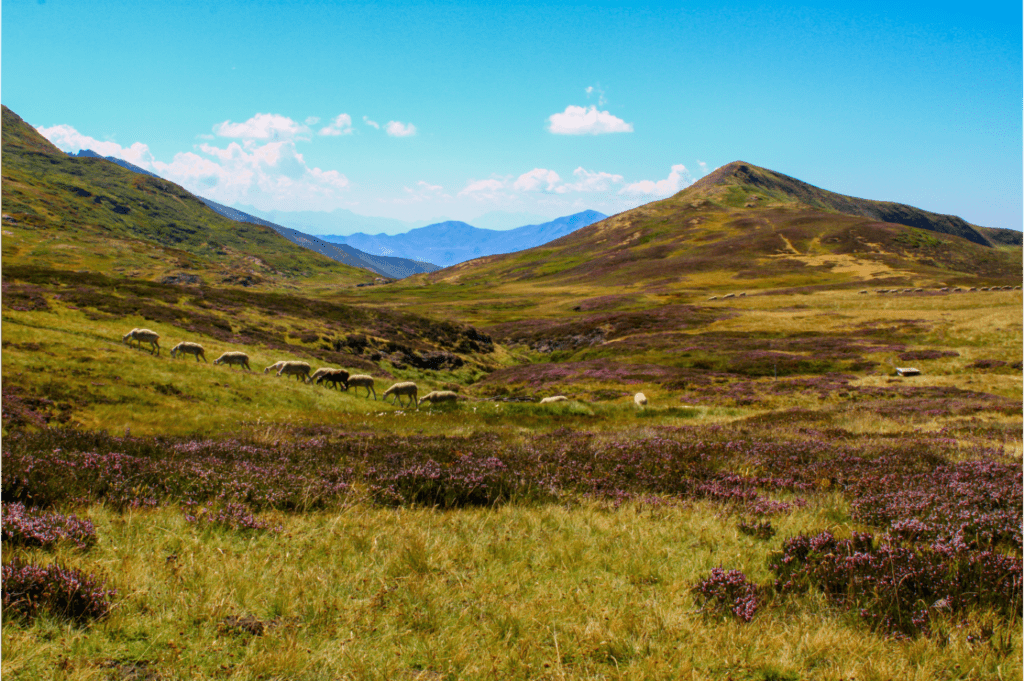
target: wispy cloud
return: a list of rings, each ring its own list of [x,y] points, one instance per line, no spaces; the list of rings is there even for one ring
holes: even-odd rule
[[[379,130],[380,128],[380,124],[370,119],[364,115],[363,120],[367,125]]]
[[[553,114],[549,118],[548,130],[553,134],[574,135],[595,135],[611,133],[633,132],[633,125],[615,116],[607,111],[599,111],[596,106],[584,107],[571,105],[566,107],[565,112]]]
[[[579,167],[572,172],[577,182],[565,185],[567,191],[584,192],[605,192],[611,190],[611,185],[621,183],[624,178],[620,175],[604,172],[599,172],[589,171],[581,167]]]
[[[506,179],[492,178],[489,179],[470,181],[465,188],[458,193],[457,197],[468,197],[479,200],[486,200],[490,201],[507,198],[507,193],[503,191],[506,185]]]
[[[417,130],[413,124],[404,124],[398,121],[389,121],[386,126],[386,132],[389,136],[396,137],[404,137],[416,135]]]
[[[672,165],[669,176],[665,179],[656,181],[644,180],[630,184],[621,190],[620,194],[632,194],[656,197],[664,197],[675,193],[695,182],[683,164]]]
[[[551,192],[557,192],[558,186],[561,182],[561,178],[555,171],[541,168],[536,168],[519,176],[513,186],[516,190],[524,192],[542,191]]]
[[[41,127],[37,128],[38,132],[61,150],[69,152],[75,152],[86,149],[90,149],[104,156],[117,157],[149,170],[153,157],[147,145],[137,141],[127,148],[113,141],[102,141],[80,133],[70,125],[63,124],[53,126],[49,128]]]
[[[213,127],[213,132],[222,137],[259,140],[274,139],[286,139],[308,134],[310,132],[308,127],[299,124],[290,118],[276,114],[268,114],[258,113],[247,121],[239,123],[234,123],[229,120],[218,124]]]
[[[336,136],[352,134],[353,132],[351,115],[343,113],[333,119],[329,125],[324,127],[319,131],[319,135],[324,136]]]
[[[612,185],[623,182],[623,176],[605,172],[596,172],[587,170],[579,166],[573,173],[576,182],[563,182],[557,172],[552,170],[537,168],[521,175],[513,185],[514,189],[521,192],[542,192],[552,194],[565,194],[571,192],[606,192],[610,190]]]

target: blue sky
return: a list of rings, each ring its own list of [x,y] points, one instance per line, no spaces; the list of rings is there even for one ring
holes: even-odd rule
[[[1022,59],[1020,3],[949,7],[895,3],[731,3],[545,3],[541,4],[300,2],[91,2],[87,0],[7,0],[2,4],[2,102],[67,151],[85,146],[135,162],[218,202],[281,211],[346,209],[364,215],[422,221],[441,216],[467,220],[497,210],[552,218],[590,208],[611,214],[670,194],[720,165],[739,159],[785,173],[824,188],[860,197],[902,202],[988,226],[1022,228]]]

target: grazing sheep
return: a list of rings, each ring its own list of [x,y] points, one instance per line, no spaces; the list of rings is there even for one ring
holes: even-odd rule
[[[263,373],[266,374],[272,371],[277,372],[280,368],[286,361],[279,361],[265,368]]]
[[[345,370],[339,370],[327,367],[324,367],[319,369],[310,376],[308,380],[309,383],[319,383],[319,379],[323,376],[335,373],[336,372]],[[348,373],[346,370],[345,375],[347,380]]]
[[[895,370],[898,376],[916,376],[921,374],[920,370],[916,368],[906,367],[896,367]]]
[[[134,328],[122,337],[122,342],[127,341],[131,348],[134,342],[138,341],[140,349],[143,342],[148,342],[151,346],[151,351],[159,355],[160,347],[158,343],[159,335],[151,330],[140,328]]]
[[[179,354],[183,355],[188,354],[193,354],[198,363],[200,356],[204,360],[202,361],[207,362],[204,349],[200,344],[189,342],[179,342],[170,352],[171,357],[174,358]]]
[[[725,295],[724,294],[723,299],[735,298],[735,294],[731,293],[730,293]]]
[[[347,389],[349,377],[349,371],[342,369],[337,369],[321,374],[316,380],[316,384],[327,382],[332,383],[336,388],[339,382],[343,385],[343,389]],[[311,377],[310,381],[312,382],[313,378]]]
[[[867,294],[870,292],[867,290],[863,290],[859,291],[859,294]]]
[[[738,297],[746,297],[747,294],[744,292],[742,292],[738,294]]]
[[[954,292],[963,292],[963,289],[960,287],[956,287],[951,290]]]
[[[647,405],[648,401],[647,397],[642,392],[638,392],[634,397],[634,401],[637,406],[641,408],[645,407]]]
[[[716,296],[712,296],[708,298],[709,301],[713,301],[718,299],[718,297]]]
[[[978,289],[976,287],[972,287],[968,289],[968,292],[976,292]]]
[[[374,400],[377,399],[374,386],[374,379],[368,375],[353,375],[348,378],[347,382],[347,386],[356,388],[363,387],[367,388],[367,397],[369,397],[372,391]],[[357,393],[357,390],[353,390],[354,394]]]
[[[539,404],[547,404],[559,402],[564,402],[569,401],[567,397],[559,395],[560,396],[556,396],[546,397],[540,400]]]
[[[418,389],[414,382],[401,382],[393,385],[384,392],[382,398],[385,402],[389,395],[394,395],[393,405],[397,402],[398,406],[402,406],[401,396],[410,396],[410,406],[417,402]]]
[[[421,405],[425,402],[429,402],[433,404],[437,404],[457,401],[459,396],[453,391],[446,391],[432,391],[419,400],[419,404]]]
[[[245,352],[225,352],[212,363],[215,365],[223,364],[230,365],[238,365],[246,369],[251,371],[249,364],[249,357]]]
[[[292,375],[296,376],[297,380],[305,381],[309,377],[310,371],[310,366],[308,363],[299,361],[284,361],[280,366],[276,376],[287,375]]]

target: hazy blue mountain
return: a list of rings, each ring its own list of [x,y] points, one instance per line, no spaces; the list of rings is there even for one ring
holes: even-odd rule
[[[524,226],[502,231],[478,228],[461,221],[448,221],[419,228],[397,235],[356,233],[348,236],[334,235],[319,236],[325,241],[352,246],[368,253],[432,262],[445,267],[483,256],[513,252],[541,245],[608,217],[596,211],[589,210],[541,224]]]
[[[418,273],[438,270],[438,266],[431,263],[398,257],[390,257],[367,253],[350,245],[327,242],[318,237],[276,224],[202,197],[198,197],[213,210],[235,221],[260,224],[271,228],[294,243],[318,252],[342,263],[371,270],[385,277],[397,279]]]
[[[517,228],[521,226],[544,223],[547,219],[546,217],[526,212],[491,211],[472,219],[469,223],[481,229],[496,230],[507,230]],[[435,220],[428,224],[442,222],[446,220]],[[419,227],[424,225],[415,225]]]

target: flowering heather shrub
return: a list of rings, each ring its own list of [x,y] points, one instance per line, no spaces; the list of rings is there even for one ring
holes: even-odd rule
[[[1022,549],[1022,508],[1021,465],[991,461],[967,461],[950,464],[941,464],[932,469],[901,476],[883,475],[870,475],[858,483],[858,492],[851,501],[853,517],[868,524],[889,529],[894,538],[913,540],[971,541],[985,547],[1006,543]]]
[[[49,548],[63,541],[73,542],[79,549],[87,549],[96,542],[96,533],[91,521],[79,519],[74,515],[67,516],[57,513],[48,513],[35,509],[28,509],[21,503],[3,504],[2,533],[2,541],[12,546],[32,546]]]
[[[243,531],[248,530],[257,531],[266,530],[277,531],[281,528],[271,528],[269,524],[256,518],[245,504],[235,503],[230,502],[218,507],[212,502],[208,502],[201,507],[194,503],[186,502],[182,504],[184,514],[184,518],[187,522],[201,526],[215,526],[237,531]]]
[[[116,590],[107,590],[103,581],[76,569],[54,564],[44,566],[23,562],[18,558],[2,566],[2,608],[4,617],[15,617],[30,620],[45,611],[56,617],[82,623],[103,617],[110,612],[110,599],[116,595]]]
[[[937,543],[924,547],[885,544],[875,547],[873,535],[855,533],[851,539],[838,540],[829,532],[814,536],[800,535],[786,541],[781,552],[773,553],[768,560],[768,567],[776,573],[775,588],[782,593],[803,591],[811,587],[819,588],[833,604],[846,609],[854,609],[875,628],[892,634],[909,636],[929,632],[931,615],[941,610],[957,614],[975,607],[988,608],[1007,618],[1020,618],[1022,611],[1022,562],[1020,558],[974,548],[961,542]]]
[[[432,459],[410,460],[402,455],[392,455],[367,469],[366,474],[372,497],[380,503],[391,505],[415,504],[448,508],[467,506],[483,506],[504,503],[516,497],[528,497],[531,493],[529,481],[514,473],[498,458],[465,453],[451,461],[440,463]]]
[[[993,359],[978,359],[970,365],[971,368],[980,369],[985,369],[998,368],[1006,366],[1007,362]]]
[[[726,571],[720,567],[713,568],[709,576],[699,581],[691,590],[698,598],[702,610],[718,614],[731,614],[743,622],[750,622],[759,606],[757,585],[747,581],[745,574],[738,570]]]

